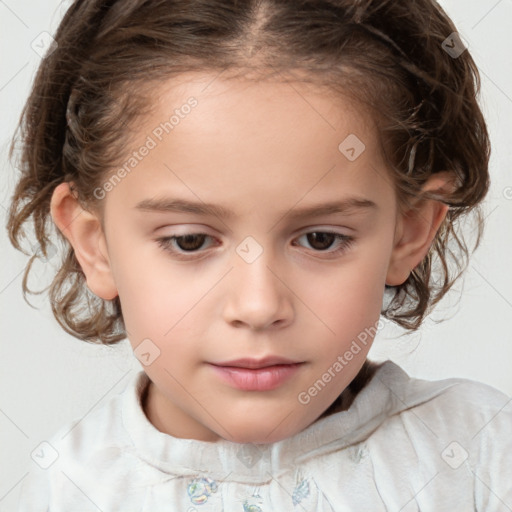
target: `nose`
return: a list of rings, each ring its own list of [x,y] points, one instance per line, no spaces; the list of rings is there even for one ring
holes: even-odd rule
[[[294,313],[292,299],[293,294],[285,278],[277,268],[275,259],[271,256],[270,251],[265,251],[254,261],[248,262],[236,255],[233,269],[229,274],[229,278],[225,284],[227,288],[225,295],[226,299],[223,312],[225,321],[235,327],[244,327],[254,330],[262,330],[272,328],[283,328],[292,321]]]

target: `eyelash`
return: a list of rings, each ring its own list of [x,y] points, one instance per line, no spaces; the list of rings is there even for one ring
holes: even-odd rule
[[[185,260],[191,260],[196,258],[197,251],[180,252],[172,247],[174,241],[188,237],[204,236],[210,238],[214,238],[204,233],[185,233],[187,234],[179,235],[169,236],[156,239],[156,241],[163,250],[172,254],[178,259]],[[321,234],[334,235],[340,242],[340,247],[334,251],[324,250],[312,250],[315,252],[321,254],[329,254],[330,257],[340,255],[347,251],[352,245],[355,240],[354,237],[330,231],[323,231],[317,230],[304,233],[297,238],[300,238],[314,233]]]

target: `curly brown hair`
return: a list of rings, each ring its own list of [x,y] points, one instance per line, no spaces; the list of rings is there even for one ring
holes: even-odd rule
[[[46,257],[51,238],[50,200],[57,184],[72,180],[84,209],[102,208],[93,192],[105,179],[105,174],[119,164],[133,121],[151,108],[150,95],[139,92],[187,71],[233,72],[245,77],[248,70],[257,70],[261,77],[287,74],[301,80],[328,86],[332,91],[350,95],[373,113],[394,184],[400,209],[405,208],[430,176],[441,171],[452,171],[457,188],[449,193],[425,193],[425,198],[442,201],[450,207],[426,257],[403,284],[385,288],[391,299],[381,315],[408,330],[415,330],[467,267],[470,251],[459,229],[459,221],[470,212],[475,213],[476,250],[484,227],[479,204],[489,189],[488,166],[490,147],[486,125],[477,101],[480,85],[479,72],[467,49],[457,56],[447,50],[458,43],[454,24],[434,0],[77,0],[70,6],[54,36],[58,47],[42,61],[11,146],[11,159],[18,137],[22,143],[18,166],[21,175],[12,198],[7,225],[11,242],[22,252],[23,226],[32,220],[40,250],[31,256],[24,273],[23,292],[27,301],[28,276],[35,258]],[[87,288],[84,275],[68,241],[56,230],[65,247],[59,268],[48,290],[53,313],[66,332],[86,341],[113,344],[126,337],[119,297],[109,301],[98,298]]]

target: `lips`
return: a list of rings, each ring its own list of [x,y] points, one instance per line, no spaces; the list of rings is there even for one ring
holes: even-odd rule
[[[280,365],[289,365],[301,363],[301,361],[292,360],[290,359],[277,356],[268,356],[260,359],[250,358],[241,358],[235,360],[211,363],[216,366],[227,367],[251,369],[257,369]]]
[[[212,363],[210,364],[216,375],[225,383],[240,390],[247,391],[270,391],[280,387],[297,374],[305,362],[297,361],[286,358],[275,356],[270,356],[258,359],[252,358],[243,358],[234,360]]]

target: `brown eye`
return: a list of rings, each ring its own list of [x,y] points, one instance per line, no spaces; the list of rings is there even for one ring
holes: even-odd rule
[[[316,231],[311,231],[313,232],[305,233],[297,239],[305,238],[308,244],[314,252],[320,253],[325,252],[326,255],[335,256],[340,254],[347,250],[356,239],[353,237],[334,232]],[[332,247],[338,245],[334,250],[328,250]]]
[[[188,253],[192,256],[202,248],[207,238],[211,238],[210,236],[202,233],[192,233],[184,235],[163,237],[158,239],[157,240],[158,245],[166,251],[178,257],[184,256]]]
[[[313,232],[306,234],[306,236],[309,244],[314,248],[321,251],[329,248],[333,244],[336,239],[336,235],[332,233],[318,232]]]
[[[185,251],[194,251],[200,249],[204,242],[206,235],[202,234],[190,234],[178,237],[173,237],[176,241],[177,246],[181,249]]]

